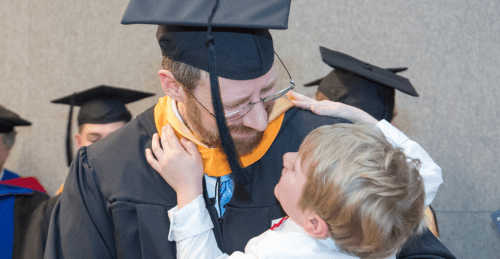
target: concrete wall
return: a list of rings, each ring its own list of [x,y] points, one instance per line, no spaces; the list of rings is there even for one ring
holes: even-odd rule
[[[497,100],[500,96],[499,80],[500,40],[500,2],[495,0],[474,1],[454,0],[439,1],[421,0],[338,1],[326,0],[295,0],[292,4],[288,31],[272,31],[277,53],[281,56],[298,86],[325,75],[332,69],[320,60],[319,45],[352,55],[360,59],[381,67],[408,66],[409,70],[401,74],[410,79],[420,95],[416,98],[397,93],[397,104],[399,115],[395,120],[400,128],[423,146],[443,169],[444,183],[433,204],[437,212],[443,243],[460,258],[500,258],[500,236],[493,226],[489,215],[500,208],[499,191],[500,116]],[[52,194],[64,180],[68,170],[65,164],[64,147],[65,126],[69,106],[50,104],[51,100],[100,84],[106,84],[139,90],[157,92],[157,96],[128,106],[134,116],[152,105],[162,94],[157,75],[161,59],[155,36],[155,26],[139,25],[121,26],[120,21],[128,1],[68,0],[13,1],[3,0],[0,13],[0,103],[33,123],[32,127],[18,128],[18,140],[5,167],[25,175],[36,175]],[[316,89],[299,87],[298,91],[311,96]]]

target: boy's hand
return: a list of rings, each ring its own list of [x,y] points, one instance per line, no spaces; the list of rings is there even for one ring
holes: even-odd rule
[[[186,205],[199,196],[202,192],[202,179],[204,171],[201,156],[195,144],[182,137],[180,143],[177,138],[171,125],[168,125],[162,128],[162,134],[161,141],[162,147],[160,146],[158,134],[154,134],[152,140],[152,149],[146,149],[146,157],[148,162],[165,180],[176,192],[177,196],[179,209]],[[154,158],[153,152],[157,159]]]
[[[378,121],[370,115],[362,110],[355,107],[351,106],[338,102],[329,101],[329,100],[318,101],[290,90],[287,94],[295,106],[305,109],[311,110],[314,113],[320,115],[334,117],[339,117],[347,119],[354,123],[359,122],[367,122],[371,123],[376,124]]]

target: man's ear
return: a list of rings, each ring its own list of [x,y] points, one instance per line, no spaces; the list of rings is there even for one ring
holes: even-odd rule
[[[305,212],[306,219],[305,220],[303,228],[308,234],[317,239],[322,239],[326,238],[330,236],[330,234],[327,223],[315,213],[308,209]]]
[[[76,133],[75,136],[75,140],[77,148],[78,149],[80,149],[82,146],[82,136],[78,133]]]
[[[163,69],[158,71],[158,73],[164,93],[169,96],[173,99],[180,102],[185,102],[186,98],[186,94],[183,87],[182,86],[175,78],[173,74],[168,70]]]

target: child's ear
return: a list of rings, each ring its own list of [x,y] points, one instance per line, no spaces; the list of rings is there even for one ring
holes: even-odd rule
[[[306,217],[303,228],[307,233],[317,239],[322,239],[326,238],[330,236],[330,234],[327,223],[315,213],[309,209],[305,211],[305,215]]]

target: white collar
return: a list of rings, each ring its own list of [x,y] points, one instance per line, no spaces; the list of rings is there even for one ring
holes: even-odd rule
[[[281,225],[274,230],[275,231],[286,234],[291,234],[306,235],[310,236],[301,226],[289,218],[288,220],[284,221]],[[325,246],[332,250],[345,255],[345,258],[357,258],[352,255],[346,254],[347,253],[341,251],[336,245],[334,240],[330,237],[329,237],[325,239],[314,239],[317,241],[321,243]],[[394,255],[388,257],[385,259],[396,259],[395,253]],[[279,219],[271,221],[273,225],[279,222],[280,219]]]
[[[172,105],[172,109],[177,118],[184,124],[185,124],[181,117],[177,108],[177,104],[175,103],[177,103],[173,98],[171,103]]]
[[[283,233],[297,233],[305,235],[309,235],[303,228],[303,227],[298,224],[291,219],[290,218],[281,224],[276,230]],[[315,239],[318,241],[327,247],[328,247],[333,250],[340,252],[340,249],[335,245],[335,241],[330,237],[329,237],[325,239]],[[273,220],[273,224],[275,223]]]

